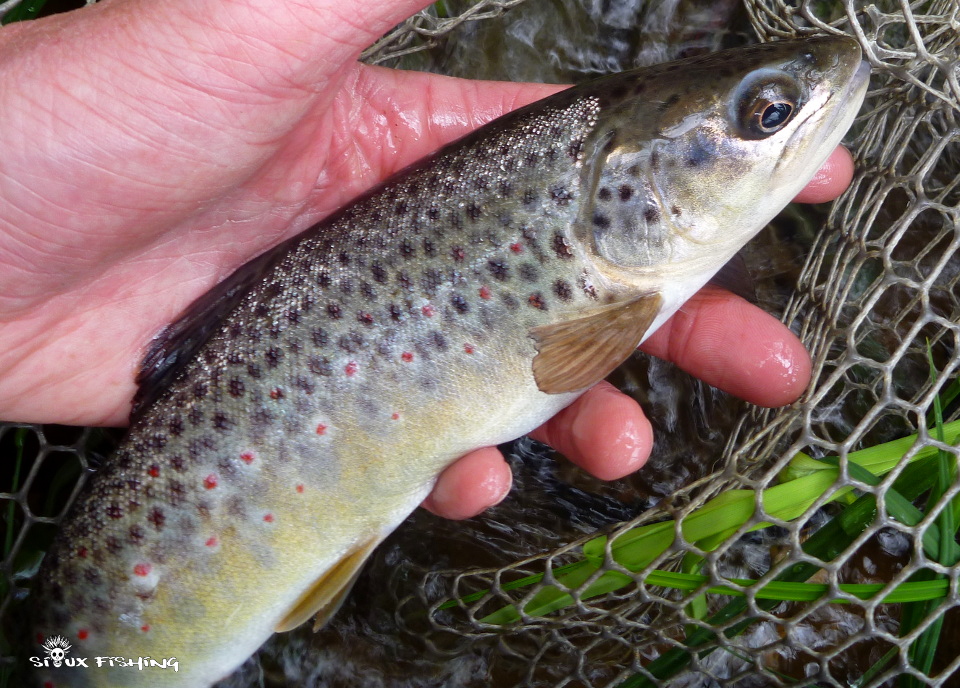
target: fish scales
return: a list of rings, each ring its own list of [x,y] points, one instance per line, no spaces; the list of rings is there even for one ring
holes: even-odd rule
[[[427,495],[439,471],[465,452],[511,439],[531,430],[568,404],[658,326],[779,208],[727,210],[723,198],[739,193],[741,206],[765,197],[775,164],[750,158],[746,137],[717,132],[721,125],[740,131],[745,125],[727,102],[761,71],[816,74],[826,96],[810,85],[791,101],[801,117],[807,104],[821,101],[806,119],[826,129],[831,121],[845,130],[861,99],[865,73],[856,44],[839,38],[756,47],[607,77],[508,114],[392,178],[326,220],[251,262],[198,301],[159,340],[147,359],[130,434],[89,483],[65,522],[40,574],[38,632],[65,635],[87,655],[178,657],[181,670],[141,673],[105,668],[74,671],[65,685],[204,685],[237,666],[276,629],[334,609],[367,554]],[[815,171],[843,133],[821,133],[777,194],[782,206]],[[586,354],[576,343],[599,322],[615,332]],[[704,178],[726,187],[704,200]],[[748,229],[731,233],[731,217]],[[802,119],[784,137],[804,132]],[[744,176],[761,189],[740,188]],[[697,236],[703,226],[721,238]]]

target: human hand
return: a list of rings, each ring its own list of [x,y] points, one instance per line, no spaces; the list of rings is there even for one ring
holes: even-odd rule
[[[329,0],[279,5],[262,0],[149,3],[144,0],[116,0],[66,14],[0,29],[0,83],[17,85],[0,92],[5,127],[0,128],[0,417],[25,421],[117,425],[126,421],[139,362],[150,339],[192,301],[253,256],[310,225],[384,177],[498,115],[557,90],[551,86],[470,82],[356,64],[360,51],[398,21],[426,4],[423,0],[345,5]],[[754,403],[774,405],[795,399],[807,382],[809,364],[800,344],[778,322],[729,294],[702,292],[643,347]],[[640,467],[650,450],[650,426],[634,401],[600,384],[536,433],[600,478],[618,477]],[[426,506],[455,519],[475,514],[507,493],[510,472],[494,448],[469,455],[443,473]],[[848,183],[849,173],[827,174],[829,195]]]

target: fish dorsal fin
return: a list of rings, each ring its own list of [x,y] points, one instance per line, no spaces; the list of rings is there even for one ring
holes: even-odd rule
[[[314,631],[318,630],[336,613],[351,590],[365,562],[379,542],[379,537],[364,542],[341,558],[334,566],[323,573],[297,601],[275,628],[275,632],[284,632],[294,629],[315,615]]]
[[[529,334],[535,341],[538,352],[533,361],[533,373],[539,389],[549,395],[581,390],[598,382],[611,372],[630,355],[660,311],[663,297],[657,292],[643,294],[628,302],[607,307],[576,319],[533,328]]]
[[[131,418],[135,418],[155,400],[220,326],[221,322],[239,303],[243,297],[286,253],[295,237],[269,250],[245,264],[187,307],[176,320],[155,336],[136,376],[138,390],[134,399]]]

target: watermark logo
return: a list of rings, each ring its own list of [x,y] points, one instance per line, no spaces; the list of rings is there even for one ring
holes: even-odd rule
[[[49,638],[42,644],[42,648],[55,668],[61,667],[64,662],[66,655],[72,647],[68,640],[61,635],[57,635]]]
[[[66,656],[73,647],[63,635],[56,635],[45,639],[40,645],[46,657],[33,656],[29,658],[30,663],[37,668],[82,667],[86,668],[109,667],[123,667],[136,668],[142,672],[145,668],[171,669],[175,672],[179,672],[179,662],[175,657],[156,659],[149,657],[137,657],[133,658],[117,656],[71,657]]]

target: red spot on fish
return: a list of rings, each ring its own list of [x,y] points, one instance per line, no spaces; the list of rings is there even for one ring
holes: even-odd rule
[[[88,630],[86,629],[80,629],[77,634],[77,636],[80,640],[84,640],[88,638],[89,634]]]
[[[426,305],[421,308],[423,315],[427,317],[432,317],[435,311],[433,306],[429,304]]]
[[[147,624],[144,625],[140,627],[142,628],[140,630],[145,633],[150,631],[150,626]]]
[[[80,546],[77,551],[77,555],[81,558],[86,558],[88,554],[88,550],[86,547]]]
[[[403,352],[401,356],[402,360],[405,362],[410,362],[412,361],[414,357],[413,353],[409,352]]]
[[[147,472],[150,476],[155,478],[160,476],[160,467],[156,464],[154,464],[149,467]]]
[[[217,487],[218,483],[218,479],[217,475],[212,473],[205,478],[203,482],[204,487],[209,490]]]
[[[468,343],[464,344],[464,352],[468,354],[473,354],[475,349],[473,345]]]
[[[269,513],[265,515],[264,514],[263,520],[268,523],[272,523],[274,520],[274,518],[273,514]]]
[[[520,254],[523,250],[523,246],[520,242],[515,242],[510,245],[510,250],[515,253]]]
[[[355,362],[352,361],[347,363],[345,367],[345,372],[347,376],[353,376],[357,372],[359,365]]]
[[[279,388],[274,388],[270,393],[271,399],[276,400],[282,399],[284,396],[283,391]]]
[[[358,313],[358,321],[365,324],[371,324],[374,322],[374,318],[372,314],[362,311]]]
[[[254,454],[251,452],[245,452],[240,454],[240,458],[243,462],[249,465],[253,462],[254,458]]]
[[[208,547],[214,547],[218,545],[218,539],[214,536],[209,538],[208,538],[204,544]]]
[[[393,420],[397,420],[400,418],[400,414],[398,412],[394,412],[391,416],[391,417]]]
[[[491,292],[489,288],[485,285],[479,289],[479,296],[483,299],[491,299]]]
[[[296,486],[296,490],[297,492],[302,494],[303,493],[305,488],[303,484],[297,484]]]
[[[143,577],[147,576],[152,570],[152,566],[148,563],[141,563],[135,565],[133,571],[135,575]]]
[[[319,424],[316,429],[316,433],[319,435],[324,435],[327,429],[327,426],[323,424]]]

